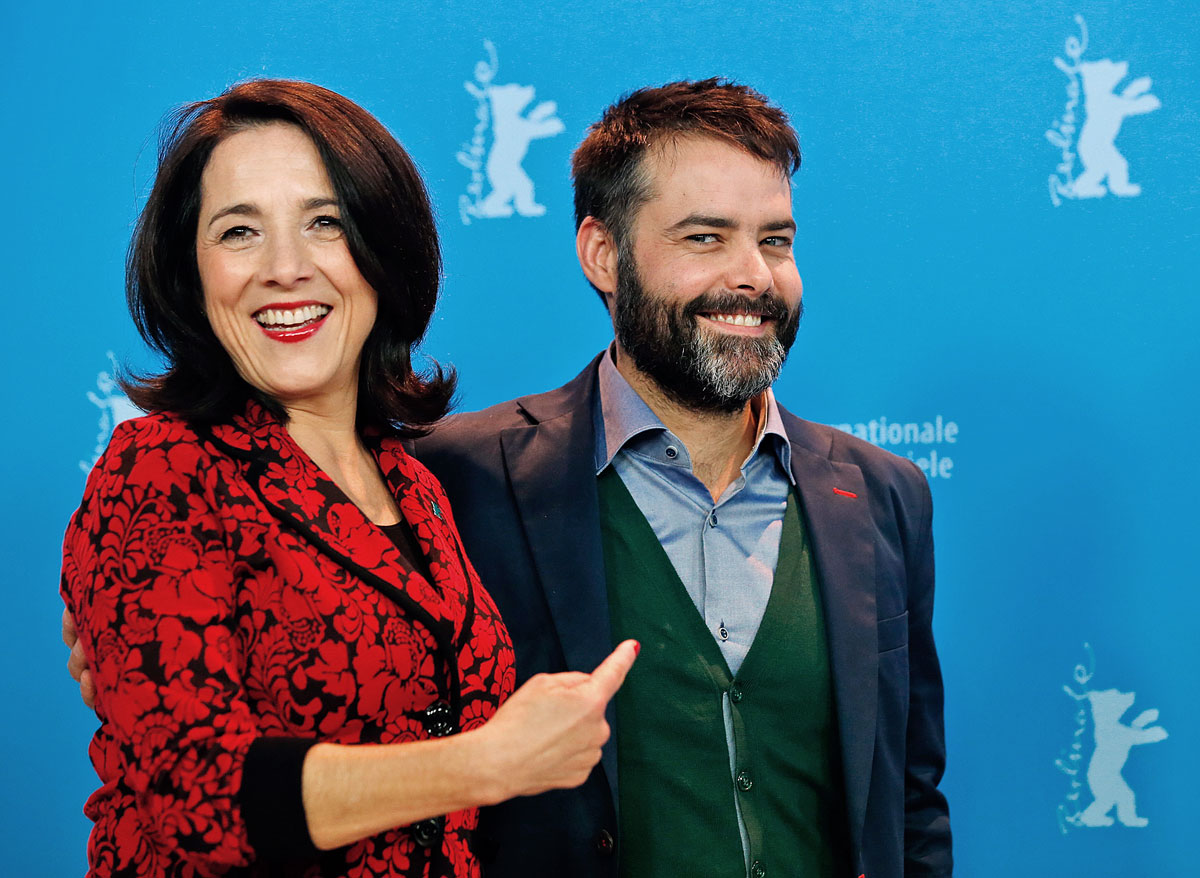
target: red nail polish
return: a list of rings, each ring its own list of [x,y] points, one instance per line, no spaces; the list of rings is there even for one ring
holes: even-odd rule
[[[640,653],[641,645],[639,641],[634,641],[634,646],[635,656]]]

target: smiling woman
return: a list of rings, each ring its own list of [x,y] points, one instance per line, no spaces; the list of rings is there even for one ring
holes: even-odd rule
[[[355,408],[357,392],[358,357],[376,321],[377,295],[360,273],[346,245],[338,203],[314,142],[300,129],[290,124],[274,123],[235,133],[216,146],[201,179],[201,199],[196,244],[197,263],[209,323],[242,378],[251,386],[289,407],[303,405],[306,411]]]
[[[583,783],[608,735],[604,709],[632,663],[637,644],[625,642],[592,674],[542,675],[514,692],[514,656],[508,633],[464,551],[446,496],[435,478],[403,449],[402,438],[421,434],[446,411],[455,380],[436,366],[426,377],[412,371],[411,350],[425,333],[437,296],[441,259],[425,189],[405,151],[375,119],[345,98],[308,83],[257,80],[182,110],[161,151],[158,176],[130,247],[126,294],[141,333],[167,360],[164,373],[125,381],[127,394],[151,414],[122,423],[93,472],[65,537],[62,590],[95,684],[98,728],[90,752],[102,784],[84,809],[95,825],[89,844],[89,876],[252,874],[478,876],[478,808],[504,799]]]
[[[454,389],[454,378],[436,367],[428,377],[412,372],[410,351],[426,331],[438,294],[442,262],[426,189],[407,153],[375,118],[353,103],[325,89],[305,83],[264,80],[242,84],[216,99],[188,105],[175,114],[161,148],[157,182],[139,220],[129,252],[127,286],[130,308],[143,337],[169,361],[165,373],[130,382],[126,393],[144,410],[164,409],[207,421],[228,417],[241,409],[248,391],[208,309],[253,261],[257,271],[284,272],[270,281],[272,291],[305,283],[315,251],[341,254],[338,279],[348,270],[377,297],[377,318],[361,351],[359,418],[366,424],[398,424],[406,435],[418,434],[444,414]],[[279,401],[250,379],[250,394],[275,416],[285,416]],[[279,310],[308,301],[276,293],[257,304]],[[206,265],[218,287],[204,286]],[[282,226],[304,220],[308,227]],[[264,251],[275,263],[263,265]],[[326,287],[334,280],[317,278]]]

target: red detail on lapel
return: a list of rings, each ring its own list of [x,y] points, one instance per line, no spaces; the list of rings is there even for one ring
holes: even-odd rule
[[[858,494],[835,487],[834,486],[833,492],[838,495],[847,497],[857,499]],[[865,875],[860,875],[859,878],[865,878]]]

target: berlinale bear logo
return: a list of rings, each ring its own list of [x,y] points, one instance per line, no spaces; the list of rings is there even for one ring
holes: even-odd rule
[[[100,409],[97,437],[90,462],[80,460],[79,465],[83,473],[89,473],[106,447],[116,426],[123,421],[144,414],[121,391],[115,377],[119,370],[113,351],[108,351],[107,356],[112,366],[112,372],[102,371],[98,373],[96,381],[96,390],[87,392],[87,399]]]
[[[1082,61],[1088,42],[1086,23],[1078,14],[1075,19],[1081,35],[1068,37],[1064,46],[1065,59],[1056,57],[1053,62],[1068,77],[1066,106],[1060,118],[1045,136],[1050,143],[1060,149],[1060,161],[1049,180],[1049,191],[1052,202],[1058,206],[1062,199],[1100,198],[1109,193],[1123,197],[1138,196],[1142,187],[1130,181],[1128,163],[1114,143],[1126,117],[1149,113],[1162,107],[1159,99],[1150,93],[1151,79],[1143,76],[1133,80],[1118,94],[1115,89],[1128,74],[1129,62],[1106,59]],[[1084,120],[1079,126],[1077,113],[1082,95]],[[1075,176],[1076,158],[1082,170]]]
[[[1159,714],[1157,709],[1142,710],[1129,724],[1121,720],[1133,704],[1137,694],[1112,688],[1102,690],[1087,688],[1094,674],[1090,645],[1084,644],[1089,656],[1088,665],[1077,665],[1072,676],[1082,691],[1065,684],[1064,691],[1078,703],[1073,743],[1056,762],[1056,766],[1070,778],[1070,789],[1058,810],[1058,823],[1063,834],[1071,827],[1106,827],[1118,822],[1127,827],[1142,828],[1150,821],[1137,814],[1135,793],[1123,776],[1122,771],[1135,745],[1160,742],[1168,737],[1167,730],[1156,724]],[[1079,777],[1084,757],[1084,742],[1090,714],[1094,748],[1083,774],[1093,801],[1082,808],[1081,795],[1083,784]],[[1111,814],[1115,807],[1115,820]]]
[[[457,160],[472,173],[472,179],[459,201],[461,220],[468,225],[472,218],[491,218],[510,217],[514,212],[525,217],[536,217],[545,214],[545,207],[536,201],[533,182],[522,166],[532,140],[555,136],[565,130],[562,121],[555,115],[557,107],[554,101],[543,101],[525,113],[535,94],[534,86],[515,84],[495,84],[494,79],[498,69],[498,58],[494,45],[488,40],[484,43],[489,59],[475,64],[475,81],[464,83],[464,87],[476,100],[476,123],[471,142],[458,151]],[[484,195],[484,175],[491,190]],[[487,146],[489,130],[491,134],[490,150]]]

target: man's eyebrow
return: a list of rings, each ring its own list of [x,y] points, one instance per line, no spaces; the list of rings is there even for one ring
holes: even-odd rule
[[[690,214],[667,229],[668,233],[676,232],[689,227],[700,227],[730,229],[738,229],[739,223],[727,217],[701,214]],[[764,224],[759,229],[764,232],[787,231],[795,232],[797,226],[792,218],[775,220]]]
[[[737,223],[729,218],[699,214],[690,214],[668,228],[667,232],[675,232],[687,227],[699,226],[713,228],[737,228]]]

